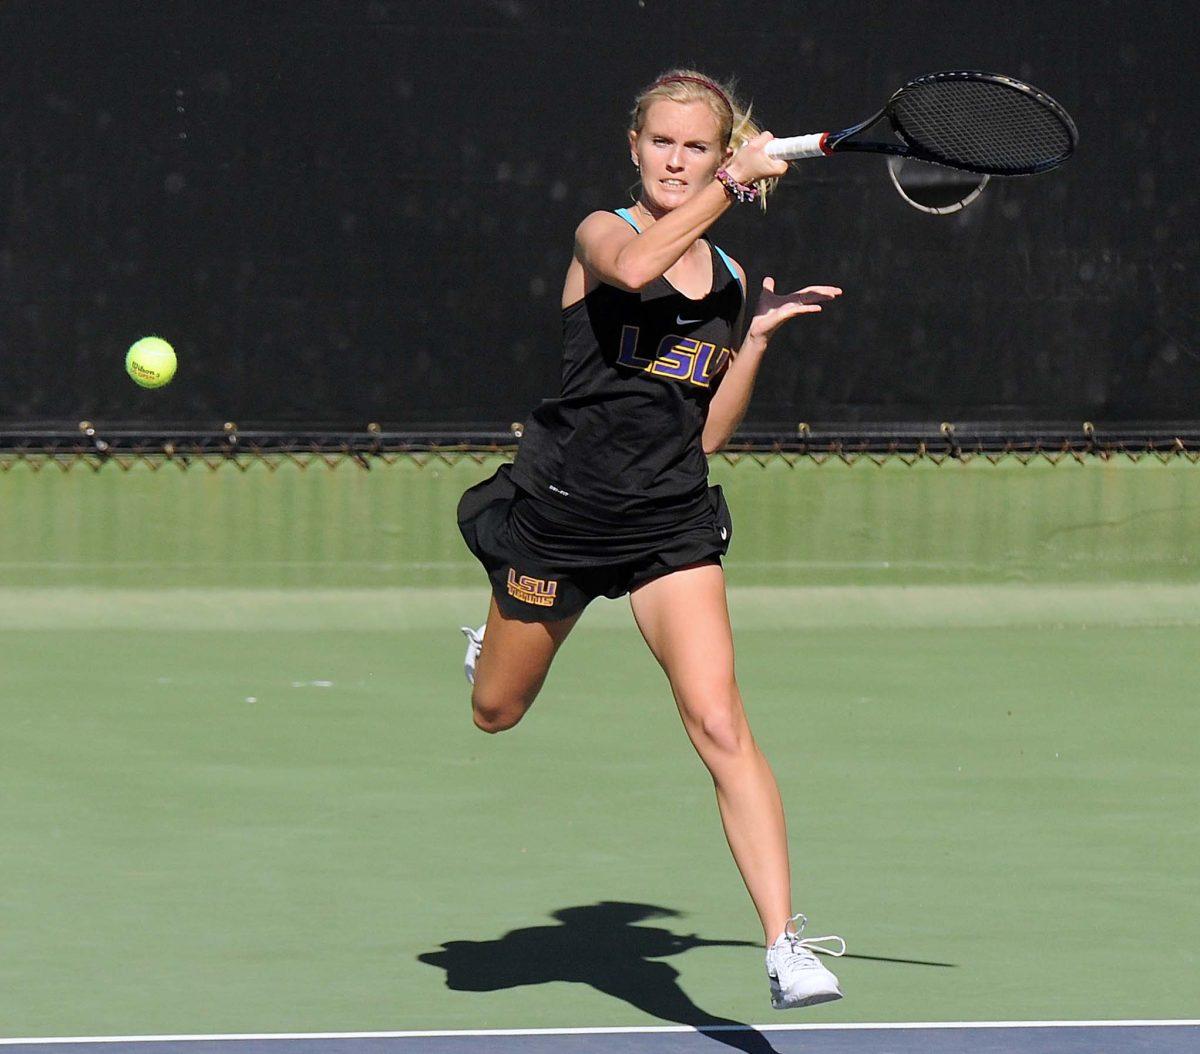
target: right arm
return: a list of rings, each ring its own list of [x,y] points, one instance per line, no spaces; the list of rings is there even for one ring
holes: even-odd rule
[[[629,292],[639,291],[671,268],[692,245],[731,206],[730,198],[722,186],[714,180],[690,200],[651,225],[639,234],[629,224],[610,213],[596,212],[584,219],[575,234],[575,255],[587,273],[596,280]]]
[[[589,215],[576,230],[575,256],[589,275],[602,282],[630,292],[638,291],[670,269],[731,205],[730,197],[720,183],[714,179],[688,201],[664,216],[639,234],[623,221],[609,213],[599,212]],[[763,150],[773,137],[767,132],[748,142],[725,166],[735,181],[750,182],[786,170],[786,163],[769,157]]]

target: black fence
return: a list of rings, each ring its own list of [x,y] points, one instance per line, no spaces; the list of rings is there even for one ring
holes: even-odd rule
[[[739,80],[762,122],[782,135],[845,125],[870,113],[907,77],[938,68],[989,68],[1032,80],[1071,110],[1081,130],[1080,153],[1059,172],[991,184],[973,206],[952,217],[924,216],[899,201],[878,157],[837,157],[796,165],[765,216],[742,207],[714,227],[713,237],[746,265],[753,285],[767,272],[784,285],[836,282],[847,294],[820,316],[790,322],[765,363],[746,427],[824,420],[860,437],[886,421],[990,421],[1016,425],[1091,420],[1104,427],[1200,419],[1200,207],[1191,184],[1200,162],[1194,127],[1196,55],[1180,30],[1194,15],[1187,3],[1018,2],[997,6],[934,0],[838,5],[611,0],[605,3],[364,0],[5,0],[0,15],[6,58],[0,69],[0,421],[139,421],[152,430],[174,421],[214,435],[225,421],[256,421],[268,430],[421,430],[444,424],[461,435],[505,429],[558,387],[559,293],[575,225],[591,210],[622,205],[634,178],[622,139],[631,96],[661,68],[684,61]],[[147,332],[171,339],[181,356],[177,380],[155,393],[137,390],[122,372],[124,348]]]
[[[506,431],[454,431],[390,432],[375,423],[360,431],[240,429],[233,421],[214,432],[183,428],[107,427],[83,420],[75,429],[36,428],[0,430],[0,473],[22,466],[34,469],[84,467],[98,470],[110,464],[126,470],[135,466],[218,469],[229,464],[244,469],[256,464],[336,467],[349,461],[364,469],[405,459],[421,466],[515,455],[523,429],[518,423]],[[886,461],[967,461],[984,458],[998,463],[1011,457],[1024,462],[1072,460],[1092,462],[1113,459],[1200,462],[1200,430],[1191,425],[1172,428],[1163,424],[1100,430],[1089,421],[1079,425],[1018,422],[1008,427],[944,422],[935,428],[898,424],[848,429],[802,424],[793,432],[742,432],[713,457],[733,463],[748,459],[764,463],[869,459],[880,464]]]

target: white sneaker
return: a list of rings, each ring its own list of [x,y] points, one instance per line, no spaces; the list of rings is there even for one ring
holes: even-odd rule
[[[475,668],[482,645],[486,624],[477,630],[465,626],[460,628],[468,640],[464,663],[466,680],[473,686],[475,678]]]
[[[766,966],[770,984],[772,1006],[776,1009],[786,1009],[807,1006],[842,998],[837,977],[820,962],[814,952],[839,956],[845,954],[845,941],[839,936],[800,938],[808,919],[802,914],[797,914],[788,921],[783,932],[768,949],[766,955]],[[837,950],[820,946],[820,942],[837,942],[839,946]]]

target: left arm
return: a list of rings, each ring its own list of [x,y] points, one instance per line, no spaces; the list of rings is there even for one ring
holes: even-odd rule
[[[734,354],[718,389],[711,401],[702,435],[702,444],[705,454],[713,454],[728,442],[745,415],[760,365],[773,335],[784,322],[798,314],[821,312],[821,304],[832,300],[843,293],[840,288],[831,286],[811,286],[786,294],[776,294],[772,277],[766,277],[745,338],[740,347]],[[738,265],[744,288],[745,277],[743,269]]]

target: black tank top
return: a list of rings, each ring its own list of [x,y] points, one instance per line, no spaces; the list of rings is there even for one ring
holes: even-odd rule
[[[512,481],[548,506],[572,517],[604,523],[663,523],[692,513],[707,497],[707,462],[700,440],[710,401],[728,364],[744,301],[740,280],[727,256],[710,243],[713,275],[711,291],[700,300],[689,299],[660,276],[639,292],[628,292],[603,283],[563,311],[562,394],[542,402],[526,423],[512,472]],[[616,213],[640,231],[626,209]]]

